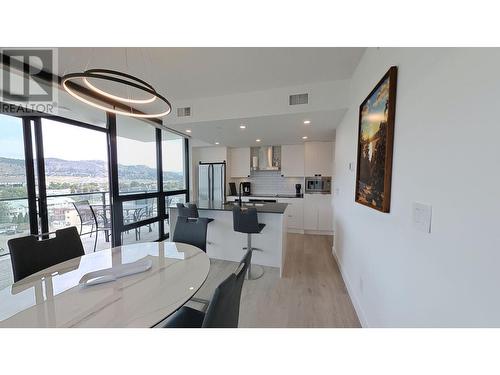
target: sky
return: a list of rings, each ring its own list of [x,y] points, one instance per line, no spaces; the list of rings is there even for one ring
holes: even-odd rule
[[[81,128],[48,120],[43,120],[43,133],[45,158],[58,158],[68,160],[107,160],[106,137],[105,133]],[[10,116],[0,115],[0,157],[24,159],[24,155],[21,119]],[[118,142],[118,156],[120,164],[131,165],[144,165],[154,168],[156,164],[156,152],[154,142],[142,142],[119,137]],[[162,142],[167,151],[163,153],[163,158],[168,167],[166,170],[180,172],[183,168],[183,143],[179,140],[170,140]]]

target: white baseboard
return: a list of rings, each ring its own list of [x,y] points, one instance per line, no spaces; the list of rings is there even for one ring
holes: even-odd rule
[[[351,282],[348,276],[345,271],[342,267],[340,262],[338,258],[336,250],[334,246],[332,246],[332,254],[338,266],[343,280],[346,287],[351,300],[361,325],[364,328],[370,328],[364,312],[359,301],[356,296]]]

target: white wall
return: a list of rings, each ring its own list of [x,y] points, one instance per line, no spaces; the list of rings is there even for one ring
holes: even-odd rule
[[[498,114],[500,101],[500,49],[413,49],[368,49],[361,61],[352,79],[350,108],[336,133],[335,182],[339,191],[335,198],[336,226],[335,249],[352,297],[364,326],[500,326],[500,198],[500,123]],[[356,161],[356,144],[359,105],[391,65],[399,66],[394,148],[391,211],[388,215],[354,203],[355,173],[348,170],[348,163]],[[431,235],[413,229],[411,219],[411,202],[424,202],[433,206]]]

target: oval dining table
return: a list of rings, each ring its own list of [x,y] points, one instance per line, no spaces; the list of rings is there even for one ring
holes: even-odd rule
[[[204,283],[208,275],[210,264],[208,256],[198,248],[191,245],[166,241],[133,244],[121,246],[89,254],[60,263],[23,279],[0,291],[0,327],[32,328],[41,327],[135,327],[142,328],[155,326],[186,303]],[[121,278],[105,283],[93,285],[80,285],[80,280],[85,274],[149,258],[153,266],[146,271]]]

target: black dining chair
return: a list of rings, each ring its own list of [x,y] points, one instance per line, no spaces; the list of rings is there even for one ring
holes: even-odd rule
[[[11,239],[8,242],[12,266],[14,281],[15,282],[39,271],[65,261],[84,255],[84,249],[76,227],[69,227],[55,231],[55,237],[44,239],[50,234],[34,235]]]
[[[248,250],[235,272],[230,275],[216,288],[207,310],[206,313],[186,306],[182,307],[167,320],[164,328],[237,328],[239,321],[239,314],[242,288],[246,273],[251,261],[252,252]]]
[[[207,235],[207,227],[209,220],[208,218],[204,218],[190,219],[186,217],[178,217],[176,223],[172,240],[173,242],[177,242],[189,244],[197,247],[206,253]]]

